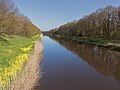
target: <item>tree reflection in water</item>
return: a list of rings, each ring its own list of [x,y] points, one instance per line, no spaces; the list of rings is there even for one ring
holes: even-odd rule
[[[75,42],[68,40],[59,39],[51,38],[53,39],[63,46],[68,50],[69,50],[75,54],[76,54],[91,66],[99,72],[105,76],[112,76],[117,80],[120,82],[120,52],[112,51],[101,47],[84,44],[80,44],[82,43]]]

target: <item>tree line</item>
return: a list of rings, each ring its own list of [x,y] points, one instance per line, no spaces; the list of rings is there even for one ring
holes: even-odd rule
[[[114,7],[110,5],[107,6],[107,7],[100,9],[98,9],[98,10],[94,12],[89,15],[87,15],[78,20],[73,21],[59,27],[60,28],[51,29],[49,32],[49,33],[55,35],[53,34],[61,35],[74,36],[85,37],[94,38],[111,39],[120,39],[120,7]]]
[[[34,35],[40,33],[41,33],[40,29],[35,26],[28,18],[19,12],[19,10],[15,4],[12,0],[0,0],[0,35],[16,35],[27,36]]]

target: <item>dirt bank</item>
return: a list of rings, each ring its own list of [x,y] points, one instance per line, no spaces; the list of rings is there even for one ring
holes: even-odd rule
[[[32,55],[30,56],[28,61],[25,65],[25,67],[24,67],[22,72],[19,77],[16,78],[12,83],[6,90],[32,90],[32,88],[36,85],[37,81],[37,80],[41,78],[41,73],[40,66],[41,68],[40,64],[42,60],[41,61],[42,57],[42,53],[43,47],[41,40],[37,40],[39,41],[36,41],[34,48],[34,51]]]

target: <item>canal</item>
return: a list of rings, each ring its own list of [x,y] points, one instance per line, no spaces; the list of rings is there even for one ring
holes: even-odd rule
[[[43,37],[44,50],[43,52],[42,71],[42,77],[37,88],[39,90],[120,90],[120,52],[112,51],[99,47],[84,44],[76,43],[78,42],[73,42],[69,40],[55,39],[56,38]]]

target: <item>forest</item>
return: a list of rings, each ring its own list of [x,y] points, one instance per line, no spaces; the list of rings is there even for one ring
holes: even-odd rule
[[[89,38],[104,39],[108,39],[119,40],[120,38],[120,7],[114,7],[110,5],[107,6],[107,7],[99,9],[92,13],[81,18],[81,19],[73,21],[59,27],[60,28],[51,29],[49,32],[49,34],[56,35],[71,36],[82,37]]]
[[[41,33],[40,29],[35,26],[30,20],[29,18],[19,12],[19,10],[15,4],[12,0],[0,0],[0,34],[1,36],[8,35],[15,35],[28,36],[35,35]]]

